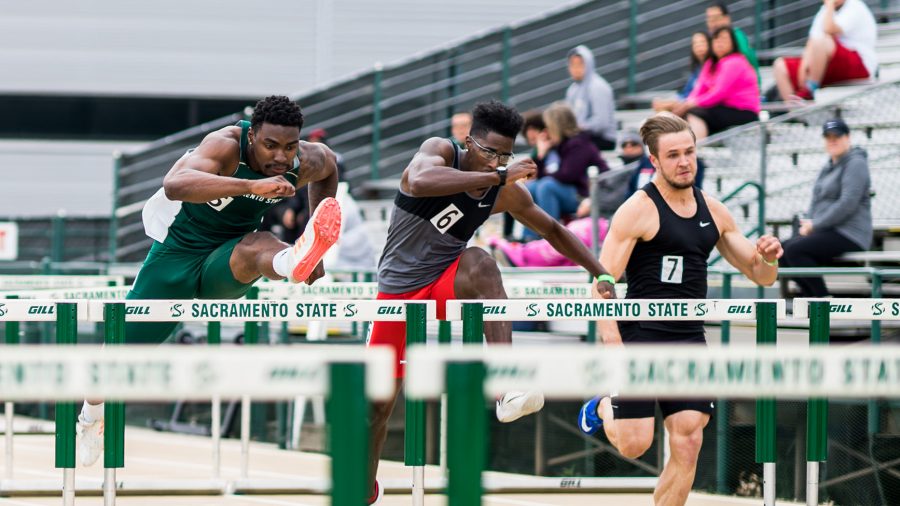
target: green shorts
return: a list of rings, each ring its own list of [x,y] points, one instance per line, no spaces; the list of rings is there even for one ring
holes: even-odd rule
[[[133,288],[127,295],[126,299],[237,299],[245,295],[255,281],[248,283],[242,283],[235,278],[229,264],[235,246],[243,237],[238,237],[227,242],[212,251],[192,251],[173,248],[155,240],[135,280]],[[178,322],[126,323],[126,342],[130,344],[159,344],[166,340]]]

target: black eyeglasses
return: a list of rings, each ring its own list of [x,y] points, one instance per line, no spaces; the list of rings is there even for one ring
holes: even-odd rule
[[[641,146],[641,143],[636,142],[632,141],[624,141],[626,142],[622,142],[621,147],[637,147]]]
[[[484,147],[471,136],[467,137],[478,147],[483,157],[488,161],[492,161],[498,159],[500,165],[507,165],[514,156],[512,153],[502,154],[490,148]]]

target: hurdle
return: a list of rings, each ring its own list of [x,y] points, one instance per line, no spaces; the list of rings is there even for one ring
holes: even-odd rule
[[[341,487],[329,486],[334,505],[361,505],[367,497],[367,399],[385,399],[393,393],[393,363],[391,350],[372,350],[326,347],[240,349],[230,348],[181,350],[176,356],[164,349],[143,346],[77,347],[22,346],[6,351],[0,358],[0,385],[15,400],[39,399],[65,401],[82,398],[85,394],[98,398],[139,400],[206,399],[216,396],[227,398],[250,396],[260,399],[281,399],[303,393],[310,395],[329,395],[329,410],[332,415],[331,446],[332,470],[341,469]],[[66,443],[65,460],[74,462],[74,436]],[[122,483],[113,483],[111,487],[104,487],[104,504],[115,504],[115,497],[107,494]],[[67,501],[74,500],[70,489],[63,494]]]
[[[83,301],[68,305],[79,309],[63,334],[71,335],[66,342],[74,342],[75,321],[105,321],[107,343],[121,342],[125,321],[243,321],[257,317],[273,321],[305,317],[311,312],[325,320],[362,321],[395,320],[406,318],[407,312],[419,314],[422,322],[435,316],[434,302],[416,301],[407,308],[404,301],[331,301],[327,302],[211,301],[182,300],[166,301],[145,301],[135,300],[125,302]],[[219,458],[218,441],[213,444],[214,478],[211,482],[189,481],[168,484],[150,483],[127,483],[115,480],[115,468],[123,466],[124,428],[122,408],[112,401],[106,407],[104,494],[113,501],[117,490],[132,494],[145,493],[157,494],[166,489],[178,493],[244,493],[269,489],[315,492],[327,491],[327,484],[312,479],[298,488],[296,483],[289,484],[222,482],[218,473]],[[8,300],[0,320],[49,321],[55,317],[56,301],[44,300]],[[68,423],[57,423],[57,441],[71,441],[68,447],[60,446],[57,453],[58,466],[74,469],[74,431],[70,434],[59,432],[74,429],[76,411],[73,403],[67,410],[58,410],[57,418],[70,419]],[[25,484],[8,482],[0,484],[0,493],[42,495],[60,490],[58,485],[34,480]],[[75,487],[74,480],[67,474],[63,482],[68,484],[66,495],[73,497],[76,489],[85,494],[97,491],[82,483]],[[309,395],[310,391],[299,389],[291,395]],[[92,393],[86,390],[78,394],[78,400]],[[235,398],[212,393],[209,398]],[[393,364],[388,378],[393,386]],[[322,389],[311,392],[316,395],[324,395]],[[194,399],[192,395],[182,395],[183,399]],[[174,394],[163,399],[180,398]],[[347,349],[327,346],[326,349]],[[296,350],[308,350],[309,345]],[[13,465],[7,464],[7,474]],[[249,453],[243,452],[242,461]],[[358,418],[366,419],[365,413]],[[16,397],[8,396],[11,401]]]
[[[677,301],[667,300],[558,300],[534,299],[532,300],[448,301],[447,310],[448,320],[463,320],[463,334],[470,336],[468,342],[481,342],[483,338],[483,321],[529,321],[594,320],[671,320],[714,321],[757,320],[757,341],[768,335],[774,341],[777,318],[785,318],[785,300],[730,299],[704,299]],[[610,481],[606,478],[581,478],[579,483],[580,489],[601,491],[613,488],[622,489],[623,479]],[[531,489],[527,484],[505,484],[486,482],[485,489],[493,492],[504,491],[517,488]],[[630,479],[634,490],[644,490],[655,487],[655,479]],[[774,428],[774,405],[767,413],[768,404],[764,403],[758,406],[758,418],[770,420]],[[768,464],[760,460],[766,468],[770,468],[774,480],[774,455]],[[570,480],[557,480],[557,486],[563,489]],[[758,303],[765,309],[764,313],[758,312]],[[764,457],[758,449],[758,458]],[[774,481],[769,485],[774,491]]]
[[[807,398],[877,396],[900,397],[900,370],[896,369],[900,359],[900,346],[859,347],[835,349],[822,346],[780,346],[765,344],[754,348],[742,347],[707,348],[703,346],[651,347],[610,347],[572,346],[501,348],[479,346],[467,349],[440,347],[411,349],[406,392],[412,398],[434,398],[447,391],[451,411],[463,410],[450,432],[450,470],[448,492],[450,505],[473,504],[487,487],[481,480],[484,447],[467,446],[469,440],[484,440],[484,398],[513,390],[540,390],[552,397],[581,398],[612,390],[631,397],[683,397],[686,390],[697,396],[752,399],[765,398]],[[893,370],[891,378],[881,378],[876,374],[845,375],[848,368],[861,372],[866,359]],[[770,308],[763,317],[770,319],[781,310],[776,303],[769,301],[754,304]],[[728,317],[727,305],[738,301],[720,301],[727,312],[723,315],[720,307],[708,312],[709,319]],[[547,307],[538,305],[532,312],[539,310],[544,318],[559,317],[558,312],[548,316]],[[484,314],[484,319],[501,319],[502,313],[494,311]],[[523,318],[508,306],[506,317]],[[591,301],[609,306],[628,301]],[[646,311],[638,317],[623,316],[620,318],[649,319]],[[451,314],[458,318],[458,306]],[[458,423],[463,427],[464,433],[456,429]],[[742,314],[737,318],[744,319],[751,314]],[[774,481],[765,484],[772,489]],[[489,301],[495,308],[498,301]],[[468,466],[458,467],[464,461]]]
[[[434,301],[414,301],[330,300],[324,301],[296,300],[290,301],[262,300],[129,300],[114,304],[104,301],[89,301],[89,317],[93,322],[105,318],[107,328],[124,328],[125,321],[231,322],[284,321],[295,319],[318,319],[324,321],[406,321],[408,330],[423,335],[425,320],[436,318],[436,307]],[[250,425],[242,422],[241,478],[226,485],[235,493],[311,492],[315,493],[323,491],[323,485],[313,480],[302,483],[295,481],[255,479],[249,478],[249,435],[244,428]],[[214,476],[219,476],[219,441],[214,438],[212,451]],[[242,419],[245,423],[249,417],[249,402],[243,402]],[[111,430],[108,420],[105,436],[122,433]],[[214,417],[212,432],[218,436],[217,421]],[[121,310],[111,314],[109,307],[121,305]],[[120,440],[113,442],[112,446],[118,446],[124,443]],[[220,486],[214,482],[212,488],[222,490]],[[297,395],[307,395],[306,391],[298,391]],[[305,345],[297,349],[304,350],[312,345]],[[114,457],[112,465],[121,462]],[[243,396],[245,400],[249,401],[250,396]],[[114,482],[113,473],[109,482]]]

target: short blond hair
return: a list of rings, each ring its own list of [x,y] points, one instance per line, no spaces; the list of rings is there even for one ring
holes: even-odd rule
[[[687,121],[674,114],[667,112],[661,112],[646,120],[640,129],[640,134],[644,144],[648,147],[651,154],[658,157],[658,143],[659,137],[665,134],[689,131],[696,144],[696,137]]]
[[[543,112],[542,116],[548,132],[552,138],[564,139],[576,136],[581,130],[578,126],[576,117],[571,108],[565,102],[554,102]]]

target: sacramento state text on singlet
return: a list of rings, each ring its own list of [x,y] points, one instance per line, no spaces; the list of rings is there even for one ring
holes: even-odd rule
[[[228,241],[257,230],[266,211],[283,199],[267,198],[251,194],[219,199],[204,203],[192,203],[168,200],[163,189],[159,189],[147,202],[143,211],[143,219],[146,232],[153,239],[170,247],[211,251]],[[249,180],[257,180],[269,177],[250,169],[247,154],[249,122],[241,121],[237,124],[242,128],[240,142],[240,161],[236,171],[231,177]],[[297,182],[299,167],[299,158],[295,158],[293,167],[284,175],[289,182]]]
[[[413,197],[398,190],[384,250],[379,263],[378,288],[380,292],[388,294],[406,293],[432,283],[461,255],[476,230],[489,218],[500,188],[495,186],[489,189],[483,197],[475,198],[464,192],[448,196],[430,197]],[[460,149],[454,144],[454,160],[451,166],[459,171]]]
[[[653,183],[648,183],[642,189],[654,203],[659,216],[659,232],[649,241],[637,241],[626,267],[627,287],[626,299],[701,299],[707,297],[707,261],[719,238],[719,232],[700,190],[694,187],[693,194],[698,206],[694,216],[686,218],[677,215],[668,205]],[[670,333],[703,333],[703,322],[685,322],[644,321],[638,322],[639,328]]]

